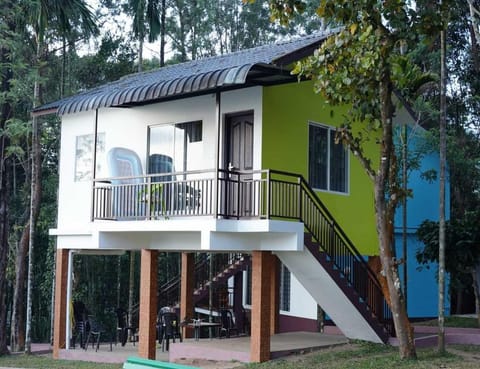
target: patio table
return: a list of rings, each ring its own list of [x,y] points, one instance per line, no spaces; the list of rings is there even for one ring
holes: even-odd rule
[[[194,335],[195,341],[198,341],[200,337],[200,328],[204,327],[208,327],[212,328],[216,327],[220,327],[221,325],[220,323],[210,322],[205,322],[199,319],[193,319],[193,321],[192,322],[187,324],[187,326],[195,328],[194,329]]]

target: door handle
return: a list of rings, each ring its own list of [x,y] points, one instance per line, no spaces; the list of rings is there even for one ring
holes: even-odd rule
[[[231,171],[239,169],[237,168],[236,168],[230,161],[228,165],[228,170]]]

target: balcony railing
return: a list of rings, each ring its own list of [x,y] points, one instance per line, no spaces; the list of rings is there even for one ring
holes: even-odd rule
[[[268,171],[252,171],[247,173],[231,172],[220,169],[217,177],[214,170],[151,174],[138,177],[114,177],[95,180],[94,190],[93,215],[93,220],[150,220],[167,219],[173,217],[198,216],[208,216],[234,218],[267,218],[266,201]]]

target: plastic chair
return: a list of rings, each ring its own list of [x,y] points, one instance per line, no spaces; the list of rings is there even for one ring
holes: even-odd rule
[[[132,178],[116,179],[111,180],[113,195],[113,201],[112,214],[114,219],[120,220],[123,218],[144,218],[146,214],[145,202],[142,199],[142,194],[145,190],[144,177],[142,165],[139,157],[135,151],[121,147],[113,147],[107,154],[107,160],[110,177],[130,177]]]
[[[225,309],[220,311],[221,323],[221,325],[219,333],[219,338],[223,337],[222,336],[222,332],[224,334],[226,338],[230,338],[230,336],[232,332],[236,332],[236,335],[240,334],[238,329],[235,325],[232,312],[229,310]]]
[[[117,327],[116,342],[119,340],[122,346],[126,344],[129,334],[134,337],[136,332],[136,328],[128,323],[128,316],[126,311],[122,308],[116,308],[117,323]],[[132,342],[135,347],[135,339],[133,339]]]
[[[90,341],[91,336],[92,338],[92,348],[94,347],[94,343],[96,343],[96,352],[98,351],[100,342],[101,334],[106,332],[102,325],[98,322],[96,320],[93,316],[89,316],[89,320],[88,321],[89,325],[89,329],[86,342],[85,345],[85,352],[88,348],[88,345]],[[110,339],[110,351],[112,351],[112,342]]]
[[[75,324],[74,327],[74,332],[72,340],[72,348],[75,348],[76,341],[78,340],[81,348],[84,348],[88,332],[88,311],[86,307],[82,301],[74,301],[73,304],[73,312]]]
[[[172,312],[166,312],[160,315],[159,324],[159,340],[162,345],[162,351],[169,350],[169,341],[172,337],[174,344],[176,338],[180,338],[180,342],[183,342],[182,336],[180,330],[180,322],[176,314]]]

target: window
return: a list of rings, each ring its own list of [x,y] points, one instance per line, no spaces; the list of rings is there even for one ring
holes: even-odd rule
[[[92,180],[93,151],[94,149],[94,135],[92,134],[76,136],[75,161],[75,170],[74,179],[76,182],[81,181]],[[103,171],[105,166],[105,133],[97,133],[97,145],[96,168],[96,177],[98,178],[104,175]]]
[[[286,266],[282,264],[280,274],[280,310],[285,311],[290,311],[290,306],[291,274],[289,270]]]
[[[309,182],[312,187],[316,189],[344,193],[348,193],[348,150],[341,144],[335,144],[335,128],[328,127],[313,123],[309,123]]]
[[[180,172],[197,169],[202,169],[203,150],[202,139],[202,121],[196,121],[187,123],[158,125],[149,127],[149,173],[157,173]]]
[[[290,311],[291,284],[291,273],[285,265],[281,264],[280,270],[279,291],[279,305],[280,310],[285,311]],[[252,304],[252,269],[251,265],[248,265],[245,272],[246,280],[246,291],[245,302],[248,306]]]

